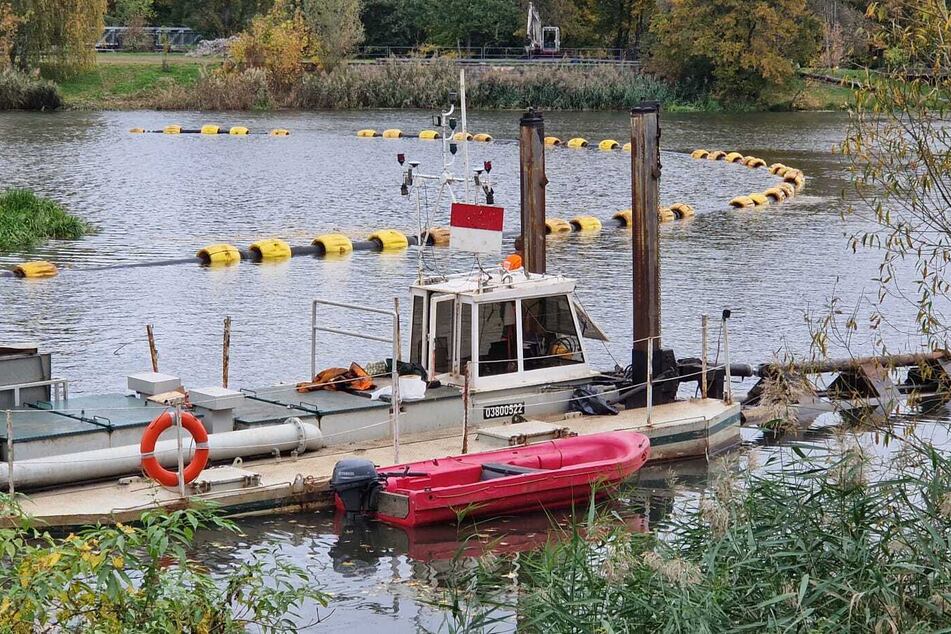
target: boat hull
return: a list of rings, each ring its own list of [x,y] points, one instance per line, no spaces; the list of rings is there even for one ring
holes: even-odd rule
[[[650,456],[650,441],[641,433],[623,431],[568,438],[518,447],[381,468],[382,473],[407,471],[414,475],[389,478],[376,515],[379,520],[402,526],[418,526],[457,521],[463,518],[563,508],[590,498],[591,494],[604,495],[616,490],[617,486],[643,466]],[[526,471],[518,473],[507,473],[508,469]],[[491,479],[483,479],[488,472]]]

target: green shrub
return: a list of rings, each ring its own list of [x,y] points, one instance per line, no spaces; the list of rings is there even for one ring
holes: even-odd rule
[[[31,249],[45,239],[79,239],[91,229],[80,219],[67,213],[62,206],[51,200],[39,197],[29,190],[13,189],[0,193],[0,251]]]
[[[152,101],[155,108],[171,110],[175,109],[229,111],[264,110],[276,105],[269,83],[269,72],[262,68],[250,68],[245,70],[228,72],[221,70],[202,75],[194,85],[186,86],[175,84],[161,88]]]
[[[270,633],[298,631],[291,617],[303,618],[299,608],[307,600],[326,606],[327,595],[313,588],[311,573],[288,562],[270,547],[256,548],[249,561],[238,563],[213,575],[208,568],[188,558],[189,548],[199,530],[238,531],[234,524],[222,519],[209,507],[166,512],[147,512],[136,526],[100,526],[61,538],[32,528],[28,519],[8,496],[0,495],[0,513],[14,526],[0,529],[0,634],[59,632],[96,632],[102,634],[204,632],[222,634],[245,632],[247,627]]]
[[[0,70],[0,110],[14,110],[18,109],[31,110],[55,110],[63,104],[58,89],[54,83],[46,80],[34,79],[24,74],[7,69]]]

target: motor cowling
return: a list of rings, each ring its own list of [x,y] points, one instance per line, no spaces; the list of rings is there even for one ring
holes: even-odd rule
[[[372,461],[358,458],[348,458],[337,462],[334,467],[330,483],[330,487],[339,498],[346,512],[350,513],[371,512],[376,510],[378,496],[381,486],[379,475]]]

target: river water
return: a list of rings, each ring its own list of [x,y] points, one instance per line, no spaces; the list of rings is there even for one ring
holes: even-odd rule
[[[28,259],[51,259],[62,268],[61,276],[44,280],[0,279],[0,343],[33,342],[53,354],[54,375],[70,379],[71,394],[123,391],[127,374],[150,368],[144,325],[154,323],[162,371],[180,375],[189,387],[219,383],[222,319],[232,316],[231,386],[257,387],[305,378],[309,369],[309,306],[314,297],[388,307],[416,276],[415,250],[394,254],[359,253],[333,261],[300,256],[278,264],[243,264],[223,269],[184,265],[92,271],[95,267],[187,257],[206,244],[224,241],[243,248],[259,238],[280,237],[297,246],[331,230],[362,238],[378,228],[416,229],[415,202],[400,196],[399,151],[432,173],[440,162],[438,142],[355,138],[358,128],[428,128],[429,113],[418,111],[239,114],[140,112],[0,113],[0,187],[27,187],[61,201],[98,229],[83,240],[51,243],[29,253],[0,254],[2,267]],[[686,202],[696,207],[697,217],[661,226],[664,338],[681,357],[699,355],[699,314],[733,310],[730,338],[732,360],[760,363],[782,353],[810,354],[810,334],[803,314],[820,311],[834,293],[846,308],[876,295],[877,254],[851,251],[847,237],[867,227],[859,216],[840,217],[851,201],[846,163],[832,151],[846,134],[847,116],[837,113],[663,114],[661,202]],[[322,570],[317,581],[334,594],[333,614],[314,630],[339,632],[356,626],[394,632],[440,627],[444,614],[427,604],[425,590],[440,573],[437,561],[458,537],[342,529],[330,516],[272,518],[242,523],[246,537],[219,546],[225,557],[248,556],[253,544],[276,539],[293,558]],[[579,278],[579,297],[612,340],[590,350],[597,365],[610,367],[629,358],[631,297],[629,232],[607,223],[600,235],[565,235],[549,240],[549,269]],[[630,161],[626,153],[554,148],[547,151],[548,216],[594,215],[608,221],[615,211],[630,206]],[[470,130],[493,134],[495,143],[470,145],[473,164],[492,160],[497,203],[506,207],[506,229],[518,228],[517,113],[475,113],[470,116]],[[689,158],[696,147],[739,151],[803,169],[808,182],[796,198],[764,209],[733,210],[726,203],[735,195],[761,191],[779,182],[765,170]],[[546,134],[625,141],[630,119],[623,113],[547,113]],[[160,129],[171,122],[194,128],[210,122],[261,129],[289,128],[290,137],[128,134],[130,128]],[[318,367],[383,358],[387,352],[356,341],[336,340],[319,345]],[[916,348],[912,309],[897,303],[888,307],[893,320],[884,335],[893,347]],[[437,250],[427,265],[468,270],[472,260]],[[857,351],[871,352],[871,333],[863,328],[852,344]],[[533,525],[512,539],[519,543],[535,541],[545,528]],[[328,313],[326,324],[353,327],[347,315]],[[385,325],[370,320],[359,327],[384,333]],[[683,468],[702,482],[705,467]],[[441,209],[432,224],[447,224],[447,209]],[[632,521],[651,521],[629,508]],[[504,523],[488,533],[510,534]]]

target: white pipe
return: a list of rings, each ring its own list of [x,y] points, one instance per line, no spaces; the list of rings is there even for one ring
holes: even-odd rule
[[[11,469],[16,487],[39,487],[60,484],[72,484],[83,481],[113,477],[140,472],[140,449],[138,445],[128,445],[119,447],[16,461]],[[209,461],[218,461],[272,453],[276,451],[287,452],[295,450],[310,451],[321,448],[324,444],[321,431],[316,425],[297,421],[283,424],[209,435]],[[178,460],[177,439],[158,441],[154,455],[163,466],[174,467]],[[194,451],[194,443],[186,443],[183,453],[186,460],[190,460]],[[6,485],[8,478],[4,463],[0,463],[0,486]]]

